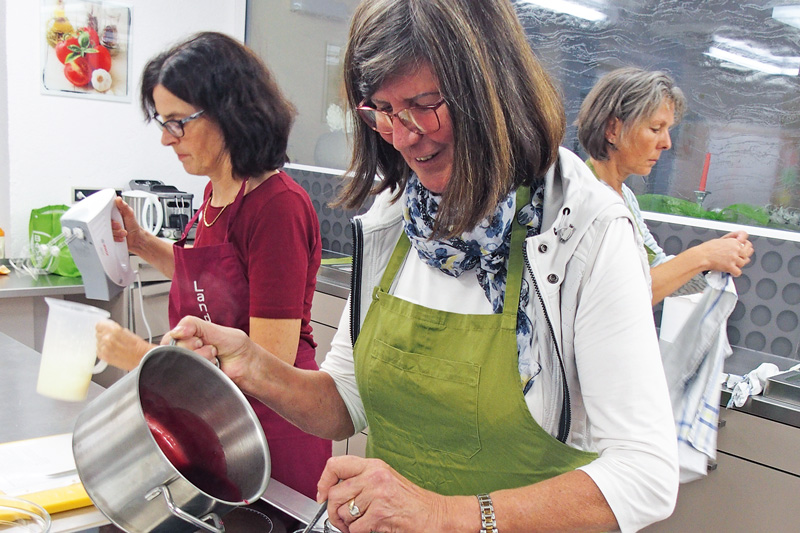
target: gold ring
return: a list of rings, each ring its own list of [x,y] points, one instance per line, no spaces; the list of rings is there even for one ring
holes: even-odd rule
[[[352,517],[359,517],[361,513],[360,509],[358,507],[355,503],[355,499],[351,499],[348,505],[349,513]]]

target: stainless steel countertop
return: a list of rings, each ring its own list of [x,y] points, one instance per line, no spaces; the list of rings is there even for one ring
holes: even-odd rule
[[[23,274],[10,267],[11,271],[8,275],[0,275],[0,298],[65,295],[70,294],[84,294],[84,287],[81,277],[72,278],[55,275],[41,275],[35,280],[29,275]],[[0,260],[0,263],[8,265],[7,261]]]
[[[87,399],[81,402],[68,402],[48,398],[36,393],[40,357],[39,353],[6,335],[0,332],[0,443],[34,438],[64,433],[71,433],[76,419],[87,403],[99,395],[105,389],[96,383],[91,382]]]
[[[71,278],[55,275],[44,275],[35,280],[29,275],[22,274],[13,269],[9,275],[0,275],[0,298],[28,297],[39,296],[52,296],[84,293],[84,287],[81,277]],[[350,285],[350,265],[338,265],[334,266],[322,265],[318,273],[317,282],[317,290],[324,293],[343,298],[348,298]]]
[[[794,404],[773,399],[762,395],[751,396],[741,408],[733,406],[732,409],[777,422],[800,428],[800,405]],[[724,364],[724,372],[739,375],[744,375],[758,367],[762,363],[774,363],[782,372],[799,363],[800,361],[734,346],[732,355],[727,358]],[[723,385],[720,403],[721,407],[725,407],[731,396],[731,390]]]
[[[350,265],[322,265],[318,271],[316,289],[317,291],[334,296],[346,299],[349,295],[350,287],[351,269]]]

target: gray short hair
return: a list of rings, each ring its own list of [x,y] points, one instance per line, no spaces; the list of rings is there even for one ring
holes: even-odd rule
[[[666,99],[673,103],[676,123],[680,121],[686,109],[686,100],[683,93],[675,84],[671,76],[664,71],[647,71],[633,66],[615,70],[601,77],[584,100],[579,111],[576,123],[578,127],[578,138],[585,151],[595,160],[608,160],[610,143],[606,139],[606,127],[612,119],[619,119],[622,124],[622,135],[637,123],[653,115]]]

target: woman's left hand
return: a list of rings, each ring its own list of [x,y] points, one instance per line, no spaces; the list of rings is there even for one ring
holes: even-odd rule
[[[139,363],[144,355],[154,346],[112,320],[102,320],[95,325],[97,345],[96,349],[98,358],[115,367],[128,371],[134,369]]]
[[[448,512],[455,499],[442,496],[416,486],[379,459],[365,459],[354,456],[346,455],[330,458],[318,484],[317,501],[328,500],[328,516],[332,525],[346,533],[393,532],[430,532],[447,531],[449,520],[454,516]],[[477,502],[474,511],[477,518]]]
[[[710,240],[698,245],[698,249],[702,249],[710,270],[727,272],[736,277],[741,276],[742,268],[750,262],[750,258],[754,252],[754,248],[746,232],[739,230],[727,234],[722,237]]]

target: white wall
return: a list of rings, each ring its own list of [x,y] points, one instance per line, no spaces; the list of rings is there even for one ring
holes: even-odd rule
[[[6,232],[9,228],[9,221],[10,217],[9,212],[9,177],[8,152],[7,106],[3,104],[7,101],[7,80],[6,59],[4,55],[0,54],[0,227]],[[6,13],[6,0],[0,0],[0,20],[7,20]],[[5,43],[6,28],[4,24],[0,24],[0,43]]]
[[[326,55],[326,44],[345,46],[350,19],[326,17],[312,14],[314,10],[321,11],[329,10],[352,13],[358,0],[323,0],[300,2],[293,2],[289,0],[249,0],[248,5],[248,44],[267,64],[274,74],[282,90],[298,109],[298,114],[289,140],[288,153],[291,162],[310,165],[324,164],[315,160],[315,148],[319,138],[330,131],[325,119]],[[333,168],[346,168],[350,154],[349,149],[343,147],[344,164]],[[297,3],[316,9],[298,10],[291,9]]]
[[[199,203],[207,178],[187,175],[171,149],[160,146],[160,132],[155,124],[145,125],[138,103],[138,88],[141,70],[148,59],[171,44],[196,31],[209,30],[220,31],[244,40],[246,0],[119,0],[132,8],[131,45],[129,55],[132,67],[131,84],[132,90],[131,101],[124,103],[41,94],[40,46],[47,46],[41,33],[40,2],[32,0],[6,2],[2,0],[0,11],[5,7],[5,29],[0,31],[0,42],[5,43],[6,56],[0,59],[0,103],[7,103],[7,130],[0,128],[0,144],[7,140],[8,172],[2,166],[4,148],[0,148],[0,197],[0,225],[6,232],[6,252],[8,256],[20,256],[27,241],[30,209],[51,204],[70,204],[72,187],[105,187],[126,188],[130,179],[158,179],[195,195],[195,208]]]

